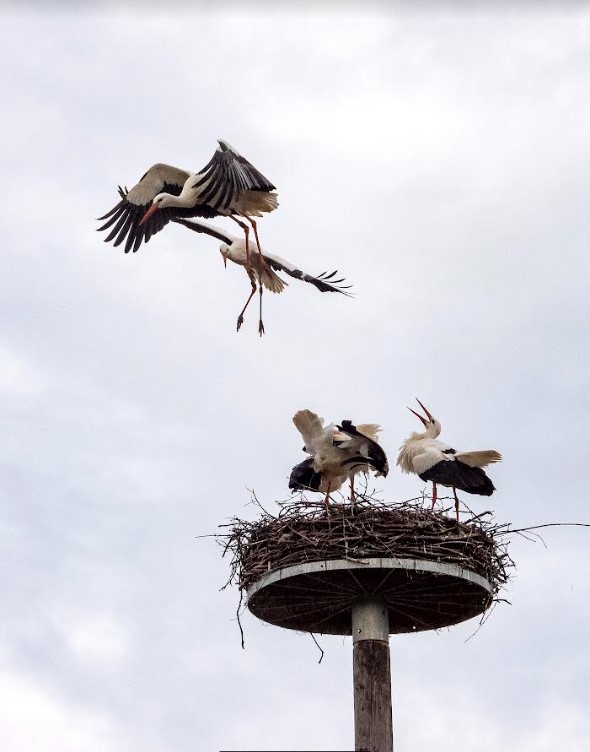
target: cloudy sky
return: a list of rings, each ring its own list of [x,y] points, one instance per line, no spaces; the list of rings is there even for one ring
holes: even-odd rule
[[[1,139],[3,256],[0,299],[1,489],[0,747],[7,752],[183,752],[198,750],[353,749],[350,639],[323,637],[324,661],[308,637],[264,625],[245,614],[247,650],[240,649],[235,590],[220,591],[229,566],[208,534],[233,515],[252,518],[248,487],[269,507],[287,496],[287,474],[303,453],[290,416],[307,406],[329,419],[381,422],[390,459],[417,422],[404,407],[418,395],[443,423],[443,437],[459,448],[497,448],[506,460],[491,473],[498,490],[491,500],[469,499],[474,509],[493,508],[497,519],[518,526],[557,521],[588,521],[583,430],[584,251],[588,243],[588,12],[579,4],[533,8],[500,3],[488,13],[467,12],[462,4],[406,10],[404,5],[289,6],[278,14],[261,5],[222,6],[215,12],[171,4],[99,5],[84,12],[30,5],[3,7]],[[502,604],[473,639],[474,621],[447,631],[391,638],[397,751],[581,752],[588,738],[588,535],[584,528],[554,528],[545,532],[546,547],[516,538],[510,548],[518,570]],[[216,241],[173,225],[132,256],[103,243],[94,219],[115,204],[117,183],[131,185],[157,160],[199,170],[209,158],[219,137],[231,141],[279,187],[281,208],[259,223],[263,246],[314,273],[338,267],[354,285],[355,299],[329,295],[293,280],[284,294],[265,299],[267,336],[258,338],[254,310],[238,335],[234,320],[250,289],[242,268],[224,269]],[[393,469],[378,487],[391,503],[417,495],[425,485]]]

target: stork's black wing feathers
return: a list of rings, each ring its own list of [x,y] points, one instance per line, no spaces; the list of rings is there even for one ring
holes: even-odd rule
[[[369,465],[374,468],[377,473],[387,476],[389,468],[386,454],[380,444],[375,441],[358,430],[354,424],[349,420],[343,420],[341,424],[337,426],[338,430],[352,437],[361,438],[368,446],[368,456],[364,458],[364,463]],[[356,459],[346,461],[342,464],[352,464]]]
[[[352,298],[354,296],[347,291],[353,285],[342,285],[344,278],[332,281],[326,281],[337,274],[337,270],[327,277],[325,273],[315,277],[295,267],[279,257],[264,253],[264,257],[270,267],[276,271],[281,271],[294,278],[304,281],[313,285],[322,292],[338,292]]]
[[[105,242],[110,242],[114,240],[114,246],[118,246],[125,242],[125,253],[138,250],[142,242],[148,242],[151,237],[163,229],[171,220],[181,217],[201,217],[210,218],[215,216],[219,213],[210,206],[200,204],[192,208],[183,208],[173,207],[161,209],[154,213],[144,225],[140,225],[141,220],[150,207],[152,203],[138,204],[129,201],[127,197],[129,192],[119,186],[118,190],[123,199],[98,221],[107,220],[97,231],[103,231],[110,229],[109,235],[105,238]],[[175,196],[181,194],[182,186],[175,184],[165,183],[161,191]]]
[[[313,458],[310,457],[298,464],[292,469],[289,481],[289,489],[294,491],[299,490],[305,490],[320,491],[322,477],[320,472],[316,472],[313,468]]]
[[[227,234],[215,227],[202,222],[191,221],[180,218],[174,218],[173,221],[199,233],[203,233],[214,237],[227,245],[231,245],[234,239],[231,235]]]
[[[124,203],[124,199],[116,204],[111,210],[102,216],[96,219],[98,221],[102,221],[108,218],[116,212],[122,207]],[[121,188],[119,185],[118,190],[121,196]]]
[[[205,191],[201,193],[201,200],[205,203],[210,203],[217,209],[228,210],[241,191],[262,191],[267,192],[275,190],[275,186],[247,160],[224,141],[219,141],[219,146],[206,166],[197,174],[197,178],[193,184],[194,188],[206,185]]]
[[[467,493],[487,496],[491,496],[495,489],[494,485],[483,469],[467,465],[458,460],[453,461],[441,460],[419,476],[422,480],[456,488]]]

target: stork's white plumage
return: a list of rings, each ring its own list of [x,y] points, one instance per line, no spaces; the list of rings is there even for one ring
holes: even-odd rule
[[[324,273],[316,277],[309,275],[281,257],[254,249],[248,254],[245,240],[231,235],[205,222],[192,221],[181,219],[174,219],[174,221],[183,225],[197,232],[210,235],[222,241],[220,251],[226,265],[228,259],[237,264],[245,267],[251,284],[251,292],[237,319],[237,331],[241,328],[245,311],[258,288],[260,297],[259,310],[259,332],[261,336],[264,332],[264,325],[262,319],[262,293],[264,288],[274,293],[281,293],[288,284],[276,272],[281,271],[294,278],[310,283],[322,292],[336,292],[349,296],[348,287],[341,284],[345,279],[335,279],[336,271],[330,274]]]
[[[343,421],[338,427],[334,424],[324,425],[324,420],[310,410],[299,410],[292,419],[301,434],[305,445],[305,450],[312,456],[293,468],[288,487],[293,490],[311,490],[324,492],[326,508],[328,511],[330,493],[340,488],[347,478],[352,479],[355,474],[373,469],[379,475],[387,476],[388,470],[387,459],[382,449],[369,434],[376,435],[375,424],[366,424],[367,435],[350,421]],[[354,489],[351,482],[351,500],[354,500]]]
[[[413,432],[401,446],[397,462],[403,472],[416,474],[423,480],[433,482],[432,509],[437,501],[437,484],[452,488],[454,496],[457,521],[459,519],[459,501],[456,493],[457,489],[473,494],[490,496],[496,489],[482,468],[490,464],[501,461],[502,457],[496,450],[490,450],[459,452],[437,438],[441,432],[441,424],[418,399],[417,401],[424,411],[426,418],[410,408],[411,412],[419,418],[426,430],[422,433]]]
[[[174,218],[227,216],[235,220],[244,230],[247,250],[249,254],[249,226],[236,217],[242,217],[248,220],[253,228],[257,243],[260,248],[256,223],[253,217],[258,217],[277,208],[278,202],[275,186],[225,141],[219,140],[219,145],[210,161],[200,172],[196,173],[160,163],[152,166],[131,190],[119,188],[121,201],[99,220],[108,220],[98,230],[111,230],[104,242],[113,240],[116,247],[125,241],[125,252],[135,251]]]

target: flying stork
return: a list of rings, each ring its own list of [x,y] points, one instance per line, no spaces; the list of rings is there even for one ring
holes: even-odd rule
[[[426,417],[408,407],[411,412],[419,418],[426,430],[422,433],[413,432],[401,446],[397,464],[404,473],[414,473],[423,480],[433,482],[432,510],[437,500],[437,484],[452,488],[455,502],[456,517],[459,521],[459,502],[456,489],[472,494],[490,496],[496,489],[482,468],[490,464],[501,461],[502,457],[496,450],[490,450],[459,452],[437,439],[441,432],[441,424],[427,409],[421,402],[417,400]]]
[[[251,292],[237,319],[237,330],[239,331],[243,323],[245,311],[257,290],[259,291],[259,335],[264,334],[264,325],[262,319],[262,295],[264,286],[273,293],[281,293],[288,284],[275,272],[280,271],[294,278],[310,283],[322,292],[336,292],[352,297],[348,290],[350,286],[342,285],[343,278],[335,279],[336,271],[329,274],[323,273],[315,277],[301,270],[281,257],[253,249],[249,256],[250,264],[248,266],[248,254],[245,240],[231,235],[205,222],[191,221],[178,218],[173,220],[196,232],[207,234],[221,241],[220,251],[226,268],[228,259],[236,264],[244,266],[251,283]]]
[[[351,421],[345,420],[338,426],[333,424],[325,425],[323,419],[308,409],[298,411],[292,419],[305,443],[304,450],[312,456],[293,467],[288,485],[291,490],[311,490],[325,493],[324,502],[328,513],[330,493],[340,488],[348,478],[351,482],[351,500],[354,500],[353,478],[356,473],[373,469],[378,476],[386,476],[389,470],[386,455],[380,446],[370,434],[376,435],[378,427],[372,424],[355,426]]]
[[[225,141],[219,139],[218,147],[205,167],[197,173],[159,163],[150,167],[136,185],[130,190],[118,188],[121,200],[98,221],[108,220],[97,230],[110,230],[105,242],[113,240],[116,247],[125,241],[125,253],[138,250],[142,242],[147,242],[173,218],[228,216],[243,228],[246,240],[246,252],[249,257],[249,227],[237,217],[245,218],[252,225],[259,250],[260,246],[256,223],[253,217],[258,217],[277,208],[278,202],[275,186],[250,163]]]

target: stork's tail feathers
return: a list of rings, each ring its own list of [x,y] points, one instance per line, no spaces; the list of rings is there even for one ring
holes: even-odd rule
[[[287,285],[289,284],[272,271],[270,273],[264,269],[260,275],[260,280],[265,288],[274,293],[281,293]]]
[[[264,212],[273,212],[279,205],[277,192],[268,192],[251,190],[244,192],[239,203],[240,212],[245,215],[251,217],[262,217]]]
[[[481,468],[493,463],[500,462],[502,458],[500,453],[494,450],[483,450],[481,451],[476,451],[460,452],[455,455],[455,459],[471,467],[476,467]]]
[[[270,212],[274,210],[279,207],[278,194],[274,191],[259,195],[259,200],[263,201],[265,205],[266,211]]]
[[[380,424],[357,424],[356,427],[359,432],[360,433],[375,441],[378,441],[378,433],[382,431]]]

